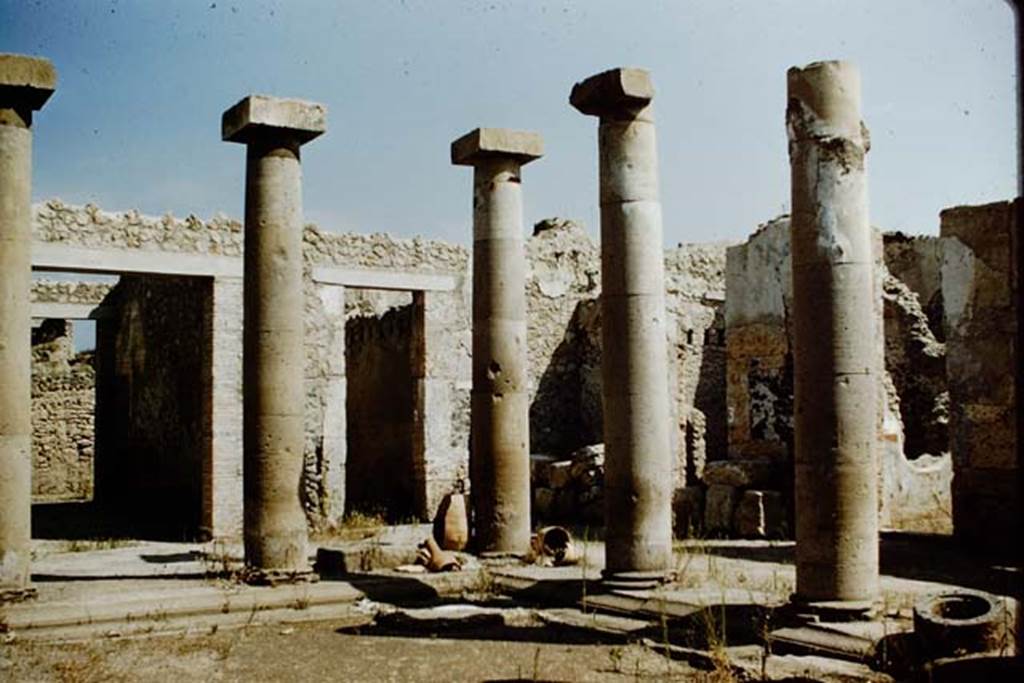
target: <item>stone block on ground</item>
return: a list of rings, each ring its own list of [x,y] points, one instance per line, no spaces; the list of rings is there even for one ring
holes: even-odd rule
[[[673,528],[675,536],[681,538],[690,537],[697,534],[703,528],[704,518],[704,491],[702,487],[696,486],[689,486],[675,489],[673,497]]]
[[[747,490],[741,496],[735,510],[733,524],[733,533],[744,538],[786,538],[787,527],[785,509],[782,495],[779,491]]]
[[[716,484],[708,487],[705,499],[704,526],[706,531],[713,534],[728,534],[732,527],[732,520],[737,497],[737,490],[735,486]]]
[[[704,474],[704,482],[708,485],[724,485],[743,488],[752,487],[768,487],[784,480],[786,476],[786,465],[782,462],[763,460],[748,460],[732,459],[708,462],[705,467]]]

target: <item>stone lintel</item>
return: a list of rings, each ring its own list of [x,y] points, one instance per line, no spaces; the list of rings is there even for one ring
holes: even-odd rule
[[[599,116],[607,112],[642,108],[650,103],[654,96],[654,90],[648,70],[636,68],[616,68],[595,75],[575,84],[570,95],[570,104],[583,114]]]
[[[56,88],[57,74],[51,62],[44,58],[14,54],[0,53],[0,107],[28,107],[34,110],[40,110]]]
[[[273,137],[278,136],[297,140],[300,144],[310,141],[326,131],[326,106],[321,104],[297,99],[285,99],[261,95],[249,95],[223,113],[222,120],[222,140],[227,141],[249,143],[261,137]]]
[[[477,128],[451,143],[451,163],[455,165],[474,165],[485,159],[502,157],[515,159],[522,165],[543,156],[544,150],[543,139],[538,133],[496,128]]]

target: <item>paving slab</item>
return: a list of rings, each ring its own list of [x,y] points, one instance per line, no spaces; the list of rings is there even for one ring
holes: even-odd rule
[[[571,608],[542,609],[538,613],[538,617],[543,623],[556,627],[561,627],[624,641],[635,641],[640,639],[651,630],[651,625],[649,621],[621,616],[611,615]]]

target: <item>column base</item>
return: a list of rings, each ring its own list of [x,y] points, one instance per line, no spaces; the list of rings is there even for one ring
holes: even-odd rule
[[[878,600],[848,601],[810,601],[794,593],[790,597],[790,602],[782,609],[794,619],[804,623],[870,621],[878,618],[881,611],[881,606]]]
[[[245,570],[243,580],[246,584],[257,586],[268,586],[287,585],[319,582],[320,578],[319,574],[312,570],[296,571],[259,569],[250,567]]]
[[[25,587],[23,588],[0,588],[0,604],[15,603],[37,598],[37,590],[33,587]]]
[[[635,571],[614,571],[606,569],[602,571],[601,587],[610,590],[639,590],[652,589],[669,582],[674,578],[674,573],[669,570]]]

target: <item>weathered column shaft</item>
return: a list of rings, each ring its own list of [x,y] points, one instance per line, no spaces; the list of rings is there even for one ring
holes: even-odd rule
[[[474,165],[472,352],[473,379],[471,403],[471,497],[474,520],[474,541],[477,552],[526,554],[530,543],[529,399],[526,340],[527,328],[520,166],[542,155],[542,142],[536,134],[480,128],[452,144],[452,163]]]
[[[875,329],[872,238],[868,218],[866,178],[864,163],[869,142],[860,117],[860,78],[855,66],[842,62],[822,62],[788,71],[787,124],[791,165],[792,217],[791,222],[795,387],[795,465],[797,600],[824,603],[871,603],[878,595],[878,533],[876,439],[877,355],[874,348],[879,330]]]
[[[595,76],[575,86],[570,102],[583,113],[600,115],[599,140],[602,285],[602,390],[604,415],[606,524],[606,575],[611,578],[646,580],[661,575],[671,568],[671,516],[672,470],[664,292],[664,269],[655,130],[652,106],[653,90],[646,72],[624,68]]]
[[[246,563],[264,574],[308,573],[307,528],[300,497],[304,444],[304,313],[300,144],[323,132],[323,107],[309,103],[252,96],[224,113],[224,139],[247,143],[245,214],[243,369],[244,459],[244,538]]]
[[[0,506],[0,590],[7,588],[20,589],[28,585],[30,568],[31,448],[31,365],[29,296],[31,277],[31,113],[9,108],[0,109],[0,379]]]
[[[244,353],[244,428],[245,550],[247,563],[256,567],[289,570],[307,570],[306,523],[299,496],[304,446],[304,383],[301,174],[298,143],[250,143],[247,156],[245,217]]]
[[[31,280],[31,240],[32,123],[33,111],[41,107],[55,88],[56,76],[52,66],[47,60],[16,55],[0,55],[0,600],[9,597],[17,598],[29,592],[31,540],[31,338],[30,292]]]
[[[473,361],[471,475],[477,551],[527,552],[530,538],[530,485],[526,334],[525,259],[522,231],[522,205],[519,162],[509,159],[498,159],[479,163],[474,170],[473,303],[472,311]]]

